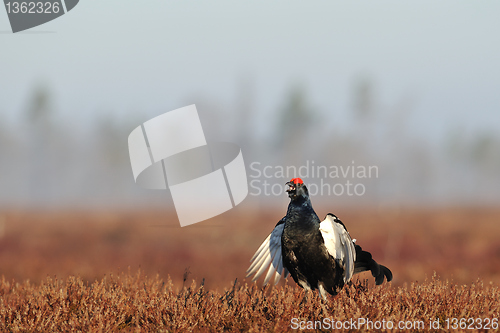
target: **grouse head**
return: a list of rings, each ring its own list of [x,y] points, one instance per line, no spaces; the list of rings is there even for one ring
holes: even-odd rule
[[[301,178],[294,178],[285,184],[289,186],[287,190],[286,191],[291,201],[304,200],[308,199],[309,198],[309,194],[307,188],[304,184]]]

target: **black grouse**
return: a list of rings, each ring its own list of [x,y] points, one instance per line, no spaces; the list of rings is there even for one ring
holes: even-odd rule
[[[269,267],[264,282],[265,286],[274,275],[275,285],[283,274],[286,279],[289,273],[297,284],[306,290],[317,289],[324,299],[327,293],[334,295],[351,279],[354,274],[369,270],[375,278],[376,285],[383,283],[385,277],[388,281],[392,281],[392,273],[388,268],[374,261],[371,254],[365,251],[352,240],[344,224],[334,214],[328,213],[324,220],[320,221],[311,204],[307,188],[300,178],[295,178],[285,184],[289,186],[287,190],[290,200],[286,216],[279,221],[272,232],[261,245],[251,260],[251,265],[247,271],[247,277],[255,273],[253,282]]]

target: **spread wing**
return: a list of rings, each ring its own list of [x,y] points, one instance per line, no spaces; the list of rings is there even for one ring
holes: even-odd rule
[[[281,236],[282,236],[285,223],[283,218],[275,227],[271,234],[266,238],[254,255],[251,260],[251,266],[248,268],[246,277],[248,277],[255,273],[255,274],[251,281],[257,280],[267,268],[269,266],[268,272],[265,277],[263,285],[267,285],[274,272],[274,284],[278,283],[283,274],[285,279],[288,275],[288,270],[283,265],[281,243]]]
[[[329,254],[335,259],[339,260],[344,269],[344,282],[348,282],[353,277],[356,258],[356,252],[353,241],[342,222],[334,215],[329,213],[320,224],[320,229],[324,242]]]

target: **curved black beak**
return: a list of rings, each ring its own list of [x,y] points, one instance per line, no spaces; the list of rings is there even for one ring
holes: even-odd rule
[[[287,190],[285,191],[288,193],[296,190],[296,187],[294,183],[290,181],[284,184],[289,186]]]

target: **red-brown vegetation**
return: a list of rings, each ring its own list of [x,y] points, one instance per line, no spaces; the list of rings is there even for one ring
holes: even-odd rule
[[[262,289],[254,285],[236,283],[230,288],[222,292],[212,291],[194,283],[178,292],[170,280],[143,277],[138,272],[135,276],[128,274],[106,277],[92,283],[85,283],[80,278],[70,277],[63,281],[49,277],[39,285],[1,281],[0,328],[4,331],[31,331],[52,332],[75,331],[91,332],[116,331],[235,332],[286,332],[293,328],[344,329],[351,331],[382,330],[404,328],[410,328],[422,331],[437,327],[448,330],[454,326],[475,330],[487,328],[497,329],[500,306],[500,292],[497,287],[485,286],[480,280],[470,285],[458,285],[436,279],[395,288],[388,285],[371,288],[359,281],[345,287],[341,294],[324,301],[315,293],[307,293],[295,286],[283,286]]]
[[[431,320],[438,321],[441,329],[454,318],[489,320],[499,317],[500,301],[498,286],[500,282],[500,229],[498,209],[453,209],[403,210],[377,209],[334,211],[346,224],[352,236],[381,263],[392,269],[394,282],[378,287],[374,286],[370,275],[365,273],[336,297],[331,297],[325,303],[314,293],[306,294],[289,279],[275,287],[261,289],[261,283],[253,284],[243,278],[253,253],[281,217],[277,212],[267,211],[242,214],[236,209],[216,219],[180,229],[174,212],[29,212],[7,211],[0,213],[0,273],[3,277],[0,283],[0,331],[222,331],[286,331],[292,328],[294,317],[303,324],[327,318],[337,321],[364,318],[374,321],[423,321],[427,330]],[[470,328],[479,328],[477,321]]]

